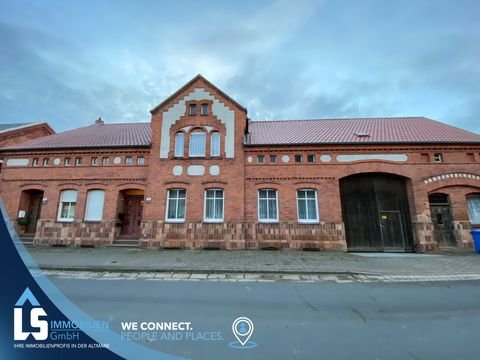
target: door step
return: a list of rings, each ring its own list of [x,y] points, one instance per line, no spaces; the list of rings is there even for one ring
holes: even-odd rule
[[[33,234],[21,234],[23,235],[19,235],[19,237],[22,243],[24,244],[33,245],[34,243],[34,239],[35,235]]]
[[[137,236],[121,236],[114,240],[113,239],[113,243],[109,246],[126,247],[138,247],[139,245],[139,237]]]

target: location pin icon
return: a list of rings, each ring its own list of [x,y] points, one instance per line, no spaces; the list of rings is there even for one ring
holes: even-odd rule
[[[245,317],[239,317],[233,322],[232,326],[232,330],[234,335],[243,347],[246,344],[253,333],[254,327],[253,323],[249,318]]]

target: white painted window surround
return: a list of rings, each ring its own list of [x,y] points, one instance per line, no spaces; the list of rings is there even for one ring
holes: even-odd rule
[[[105,194],[105,190],[90,190],[87,194],[86,206],[85,215],[85,221],[101,221],[103,218],[103,214]]]
[[[58,212],[57,221],[62,222],[73,222],[75,214],[75,210],[77,199],[77,190],[64,190],[61,192]]]
[[[212,102],[211,109],[212,114],[224,125],[226,130],[224,139],[225,158],[234,158],[235,140],[235,132],[234,111],[230,109],[203,88],[195,88],[192,92],[179,101],[172,107],[164,111],[163,114],[160,149],[160,158],[167,159],[170,151],[171,134],[170,131],[172,125],[179,120],[185,114],[186,104],[187,101],[196,101],[200,102],[206,100]]]

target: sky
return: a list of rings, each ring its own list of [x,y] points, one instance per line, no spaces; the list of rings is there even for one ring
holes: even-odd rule
[[[0,123],[47,121],[57,132],[91,124],[99,117],[108,122],[150,122],[150,110],[195,76],[201,74],[248,109],[248,116],[254,120],[362,117],[427,116],[480,134],[480,0],[401,0],[347,0],[323,1],[307,0],[201,1],[119,0],[51,1],[0,0]]]

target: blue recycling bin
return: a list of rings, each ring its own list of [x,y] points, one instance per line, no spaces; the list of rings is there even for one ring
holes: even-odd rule
[[[473,229],[475,230],[471,230],[471,232],[473,239],[475,251],[476,253],[480,253],[480,229]]]

